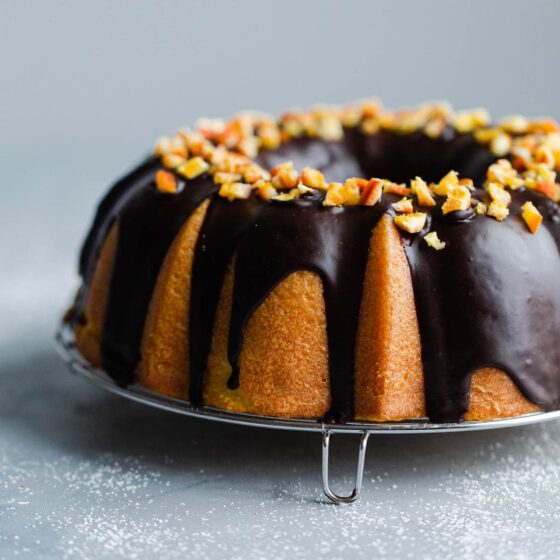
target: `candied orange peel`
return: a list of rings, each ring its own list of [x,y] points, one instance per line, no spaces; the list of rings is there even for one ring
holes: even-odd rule
[[[486,213],[487,215],[492,217],[499,221],[505,220],[509,214],[509,210],[507,205],[500,201],[494,200],[489,204]]]
[[[177,193],[177,180],[175,176],[170,172],[163,170],[158,170],[155,177],[155,181],[157,189],[161,192],[168,193]]]
[[[351,178],[342,183],[334,182],[329,184],[324,202],[324,206],[341,206],[339,205],[353,206],[359,204],[361,197],[360,185],[357,179]]]
[[[432,231],[423,237],[424,241],[428,244],[428,246],[438,251],[444,249],[446,246],[446,242],[440,240],[438,235],[436,231]]]
[[[531,201],[527,201],[521,206],[522,213],[522,217],[531,232],[531,233],[535,234],[539,228],[542,223],[543,218],[538,210]]]
[[[407,198],[403,198],[397,202],[392,204],[392,208],[396,211],[400,213],[410,214],[414,211],[413,207],[412,200]]]
[[[362,194],[360,200],[360,204],[367,206],[372,206],[376,204],[381,198],[383,193],[383,182],[381,179],[373,178],[368,181],[367,186],[363,189]]]
[[[493,201],[497,201],[503,203],[507,207],[511,202],[511,194],[501,185],[498,183],[490,182],[486,184],[486,189],[492,200]]]
[[[187,179],[193,179],[198,177],[204,174],[209,170],[210,166],[201,156],[196,156],[188,160],[184,163],[177,167],[176,171]]]
[[[444,215],[455,211],[465,211],[469,209],[471,205],[471,191],[466,187],[458,184],[449,188],[446,199],[442,206],[442,212]]]
[[[436,205],[436,202],[426,182],[422,178],[417,176],[415,179],[411,180],[411,190],[412,194],[416,195],[419,206],[426,206],[431,207]]]
[[[324,190],[327,186],[324,175],[319,170],[308,167],[304,167],[301,172],[301,182],[307,187]]]
[[[517,190],[520,197],[526,188],[560,204],[560,186],[557,182],[557,171],[560,167],[560,125],[550,118],[529,119],[520,115],[507,116],[494,125],[487,111],[482,108],[455,112],[448,104],[437,102],[394,111],[385,108],[379,100],[370,99],[342,107],[325,106],[289,111],[277,119],[262,113],[246,112],[229,119],[200,119],[195,130],[180,130],[175,135],[158,139],[153,153],[161,160],[162,168],[155,175],[155,186],[162,193],[176,193],[190,180],[207,175],[214,181],[220,196],[233,200],[255,196],[268,201],[290,201],[309,196],[319,197],[325,206],[375,206],[386,195],[393,196],[384,207],[392,207],[396,226],[409,233],[418,233],[426,226],[426,213],[414,210],[439,206],[443,214],[472,208],[478,217],[485,215],[502,222],[509,215],[513,192]],[[475,188],[471,179],[461,178],[453,169],[438,181],[429,184],[419,176],[412,179],[409,185],[384,178],[350,178],[341,182],[330,182],[320,169],[305,167],[300,171],[290,162],[281,163],[268,172],[254,160],[260,150],[275,150],[283,143],[299,137],[318,138],[328,142],[342,139],[350,127],[365,135],[386,131],[402,134],[418,133],[436,139],[453,129],[457,135],[469,134],[497,158],[487,169],[484,199],[481,189]],[[544,218],[532,202],[528,201],[521,208],[521,216],[530,231],[536,233]],[[439,250],[445,246],[434,230],[423,237],[430,247]]]
[[[227,198],[231,201],[237,199],[245,199],[249,198],[252,190],[252,186],[250,184],[237,182],[228,182],[221,185],[219,192],[220,196]]]
[[[427,217],[427,214],[420,212],[415,213],[398,215],[394,217],[394,222],[398,228],[409,233],[418,233],[422,231],[425,225]]]

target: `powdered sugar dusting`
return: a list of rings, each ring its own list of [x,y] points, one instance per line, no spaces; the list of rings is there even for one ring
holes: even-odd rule
[[[370,436],[362,498],[353,506],[335,506],[325,502],[320,489],[320,435],[223,425],[165,413],[108,395],[67,374],[52,351],[44,351],[8,358],[4,353],[1,374],[4,390],[0,392],[0,558],[111,559],[196,558],[255,559],[352,558],[477,559],[481,556],[512,559],[547,559],[557,557],[560,530],[560,422],[513,429],[461,434]],[[353,482],[357,449],[357,437],[334,435],[332,445],[332,483],[335,491],[346,492]]]
[[[186,470],[172,457],[163,457],[155,469],[150,456],[130,457],[108,453],[84,461],[65,456],[45,462],[20,459],[16,448],[0,460],[1,531],[0,546],[20,557],[36,557],[38,550],[53,557],[74,558],[236,558],[240,559],[325,557],[334,558],[479,558],[484,550],[492,550],[493,558],[549,558],[557,549],[560,527],[560,465],[560,444],[553,425],[501,432],[504,437],[468,437],[460,444],[461,437],[435,436],[373,439],[368,457],[363,499],[354,506],[336,506],[325,503],[320,494],[317,456],[307,457],[301,443],[319,443],[318,438],[295,438],[295,449],[285,448],[285,464],[267,471],[266,463],[249,470],[247,479],[228,478],[228,464],[209,460],[209,469]],[[342,441],[333,459],[335,484],[343,489],[351,484],[354,443]],[[197,442],[192,452],[200,454],[220,452]],[[263,433],[246,429],[238,446],[249,445],[250,435]],[[349,475],[336,478],[337,469]]]

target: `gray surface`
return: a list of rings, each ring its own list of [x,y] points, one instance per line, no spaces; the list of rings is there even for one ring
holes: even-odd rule
[[[318,437],[203,423],[143,408],[100,392],[67,374],[52,350],[51,339],[59,313],[76,284],[75,254],[91,216],[93,204],[109,182],[149,147],[155,137],[204,114],[225,115],[246,107],[275,111],[293,104],[346,100],[376,93],[392,106],[446,96],[458,106],[488,105],[495,115],[517,112],[560,115],[558,66],[558,2],[507,3],[427,2],[329,3],[305,2],[157,3],[4,1],[0,1],[0,212],[0,558],[307,558],[311,557],[404,558],[554,558],[560,545],[560,436],[559,423],[491,433],[374,439],[370,442],[362,502],[348,508],[323,504],[319,485],[320,449]],[[336,437],[334,463],[342,484],[349,484],[354,468],[356,440]]]

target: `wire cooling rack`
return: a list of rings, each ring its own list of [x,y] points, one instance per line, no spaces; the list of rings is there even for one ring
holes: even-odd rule
[[[145,389],[135,384],[124,387],[118,386],[105,372],[90,365],[76,348],[74,334],[71,328],[63,322],[56,334],[56,346],[59,353],[71,371],[104,389],[133,401],[171,412],[193,417],[239,425],[296,431],[317,432],[322,434],[322,486],[325,494],[333,503],[351,503],[357,500],[361,492],[368,439],[370,435],[395,434],[423,434],[497,429],[527,425],[560,418],[560,411],[540,412],[509,418],[482,422],[468,421],[457,423],[431,423],[426,418],[399,422],[364,422],[328,423],[313,419],[287,419],[243,413],[230,412],[208,406],[194,406],[187,401],[166,396]],[[335,493],[330,487],[329,472],[329,454],[332,434],[360,434],[356,475],[354,487],[350,494],[343,496]]]

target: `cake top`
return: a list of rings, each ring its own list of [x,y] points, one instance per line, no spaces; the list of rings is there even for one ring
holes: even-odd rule
[[[208,174],[219,187],[218,194],[232,201],[255,196],[268,201],[285,202],[308,198],[320,198],[324,206],[375,206],[387,192],[402,197],[393,206],[395,225],[410,234],[424,231],[428,209],[435,207],[444,214],[468,212],[472,215],[487,215],[501,222],[508,217],[512,198],[510,191],[525,189],[536,191],[556,202],[560,202],[560,186],[556,182],[556,169],[560,167],[560,126],[550,118],[531,119],[518,115],[508,116],[494,126],[486,109],[476,109],[454,112],[451,106],[445,103],[425,104],[413,109],[387,110],[378,100],[369,100],[343,107],[319,107],[306,111],[290,111],[278,119],[259,113],[245,112],[227,121],[219,119],[200,119],[194,131],[182,130],[157,142],[154,151],[164,167],[156,175],[156,186],[161,192],[173,194],[186,186],[184,182]],[[258,161],[259,152],[277,149],[283,144],[299,138],[315,138],[328,142],[341,141],[348,130],[358,130],[363,134],[371,136],[388,132],[398,135],[409,135],[420,132],[434,140],[454,134],[470,135],[496,159],[488,166],[482,193],[477,191],[471,177],[461,177],[452,168],[438,181],[427,181],[418,176],[405,183],[378,177],[365,178],[351,177],[342,182],[331,182],[320,170],[310,167],[296,169],[290,160],[266,170]],[[520,214],[530,232],[536,233],[542,221],[542,215],[531,201],[527,200],[521,207]],[[441,249],[446,246],[437,238],[437,232],[431,232],[424,237],[432,248]]]

